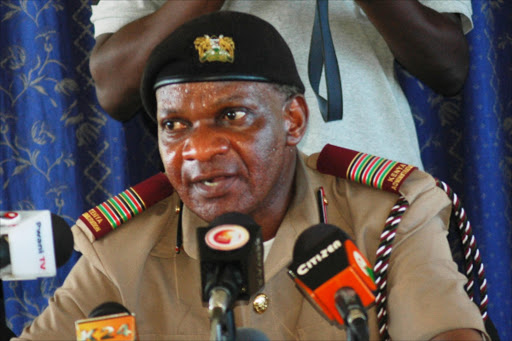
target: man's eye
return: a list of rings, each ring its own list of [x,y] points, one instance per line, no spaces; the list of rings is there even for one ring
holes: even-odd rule
[[[225,113],[224,112],[223,118],[227,120],[232,120],[230,121],[242,119],[246,114],[246,112],[239,110],[232,110]]]
[[[175,131],[179,130],[184,129],[186,128],[186,124],[182,123],[184,122],[176,121],[165,121],[164,124],[164,128],[169,131]]]

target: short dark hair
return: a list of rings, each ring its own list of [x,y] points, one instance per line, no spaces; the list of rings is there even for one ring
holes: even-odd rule
[[[289,99],[296,95],[300,94],[304,94],[303,93],[297,86],[280,84],[273,83],[272,85],[275,89],[277,91],[283,94],[285,98]]]

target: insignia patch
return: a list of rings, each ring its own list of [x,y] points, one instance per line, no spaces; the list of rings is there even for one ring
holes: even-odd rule
[[[364,184],[368,186],[396,193],[398,194],[400,186],[416,167],[402,163],[371,155],[331,145],[326,145],[320,154],[317,163],[317,168],[320,172],[333,175]]]
[[[115,229],[125,222],[131,219],[141,213],[154,204],[172,194],[173,189],[164,173],[159,173],[128,189],[93,208],[83,214],[79,218],[87,227],[92,233],[96,240]]]
[[[229,37],[224,37],[223,35],[217,36],[213,36],[205,35],[202,37],[197,37],[194,42],[194,45],[199,55],[199,59],[201,63],[218,61],[219,62],[225,62],[234,63],[234,55],[235,45],[233,40]]]

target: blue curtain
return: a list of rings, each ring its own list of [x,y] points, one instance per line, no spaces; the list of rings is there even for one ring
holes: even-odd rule
[[[90,23],[90,0],[9,0],[0,2],[0,135],[0,210],[30,210],[47,209],[61,216],[71,225],[83,212],[158,171],[159,159],[154,139],[145,129],[140,117],[124,125],[109,118],[97,103],[88,67],[88,55],[94,43],[93,29]],[[5,309],[9,327],[17,334],[46,307],[48,299],[61,284],[78,257],[75,253],[69,262],[58,270],[56,278],[3,283]]]
[[[456,97],[444,98],[434,93],[401,69],[398,74],[412,107],[418,132],[423,161],[426,170],[438,178],[448,183],[461,198],[471,223],[482,258],[488,283],[489,304],[488,311],[503,341],[512,339],[512,172],[512,2],[505,0],[472,0],[474,28],[468,35],[471,61],[469,75],[463,92]]]
[[[110,119],[98,105],[88,69],[88,55],[94,43],[90,21],[90,0],[0,0],[0,173],[1,183],[0,210],[25,210],[48,209],[64,218],[70,225],[84,211],[158,171],[158,154],[153,137],[144,127],[141,116],[123,124]],[[468,35],[471,51],[471,70],[465,89],[459,96],[444,98],[435,94],[400,69],[399,74],[415,115],[425,166],[429,172],[448,183],[461,196],[473,227],[486,269],[489,294],[489,314],[497,327],[502,340],[512,339],[512,255],[511,200],[512,196],[512,3],[507,0],[473,0],[475,29]],[[62,282],[79,256],[75,253],[71,260],[58,270],[58,277],[46,279],[3,283],[4,301],[8,325],[16,334],[46,307],[48,299]]]

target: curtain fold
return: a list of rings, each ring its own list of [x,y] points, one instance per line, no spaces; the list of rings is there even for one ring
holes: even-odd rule
[[[93,29],[90,23],[90,0],[0,0],[0,210],[26,210],[47,209],[61,216],[71,225],[81,213],[159,171],[159,157],[153,136],[147,131],[140,115],[124,124],[112,120],[102,110],[97,102],[88,68],[88,55],[94,44]],[[505,0],[473,0],[475,29],[468,35],[471,52],[470,74],[465,87],[459,95],[449,98],[438,96],[402,70],[397,71],[413,109],[426,170],[447,183],[460,195],[473,227],[486,269],[489,295],[489,312],[502,340],[512,339],[512,327],[510,321],[512,314],[512,208],[512,2]],[[79,256],[76,252],[67,264],[59,269],[56,278],[3,283],[4,303],[8,326],[17,334],[46,307],[48,299],[61,284]]]

